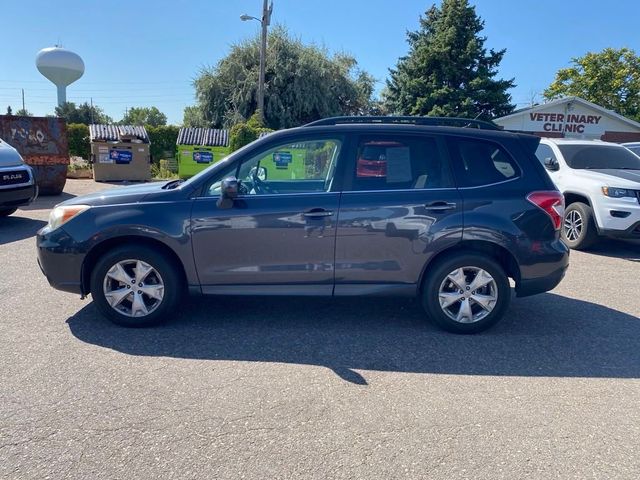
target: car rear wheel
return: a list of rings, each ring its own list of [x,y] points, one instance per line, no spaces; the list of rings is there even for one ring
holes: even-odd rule
[[[182,295],[183,285],[179,272],[175,265],[154,249],[143,247],[138,248],[120,247],[106,253],[96,264],[91,277],[91,294],[99,310],[109,319],[118,325],[130,327],[145,327],[154,325],[166,320],[176,308]]]
[[[17,211],[17,208],[12,208],[8,209],[0,209],[0,218],[3,217],[9,216],[10,215]]]
[[[576,202],[569,205],[566,210],[564,215],[562,229],[562,239],[569,248],[580,250],[587,249],[595,244],[598,240],[598,236],[592,210],[590,206],[580,202]]]
[[[493,259],[474,254],[465,254],[446,258],[431,267],[423,289],[423,305],[430,319],[439,327],[450,332],[468,334],[484,331],[500,320],[504,315],[510,301],[511,293],[508,279],[502,267]]]

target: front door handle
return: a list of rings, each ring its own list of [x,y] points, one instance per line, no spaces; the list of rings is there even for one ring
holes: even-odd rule
[[[315,218],[328,217],[333,215],[333,211],[326,210],[322,208],[313,208],[303,213],[303,216],[309,218]]]
[[[432,202],[425,205],[426,210],[431,211],[443,211],[452,210],[456,208],[456,204],[443,201],[434,201],[436,202]]]

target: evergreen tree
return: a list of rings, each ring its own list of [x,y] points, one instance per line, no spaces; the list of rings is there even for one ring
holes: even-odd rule
[[[479,35],[484,27],[484,22],[477,15],[474,7],[469,5],[468,0],[443,0],[440,8],[433,6],[420,18],[420,29],[407,34],[409,46],[409,55],[400,58],[395,69],[391,69],[385,96],[385,105],[390,113],[410,115],[449,116],[490,119],[510,113],[514,108],[507,90],[515,86],[513,80],[495,79],[498,67],[506,51],[487,50],[484,45],[487,38]]]

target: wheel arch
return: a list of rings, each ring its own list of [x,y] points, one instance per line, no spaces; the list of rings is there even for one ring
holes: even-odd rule
[[[591,201],[587,195],[583,193],[568,191],[562,193],[565,200],[565,208],[569,206],[570,204],[579,202],[584,203],[591,207],[592,207]]]
[[[488,256],[499,263],[504,269],[506,275],[514,280],[517,284],[520,282],[521,274],[519,266],[514,255],[506,248],[496,243],[483,240],[464,240],[452,247],[447,248],[439,252],[428,261],[423,268],[418,285],[419,287],[418,292],[422,292],[423,287],[427,277],[429,269],[438,262],[453,255],[472,254],[479,254]]]
[[[185,281],[187,277],[185,268],[179,257],[169,246],[157,239],[142,236],[130,235],[125,235],[106,239],[92,247],[84,259],[81,272],[81,284],[82,294],[85,295],[91,291],[91,275],[96,264],[101,256],[117,247],[128,245],[143,246],[153,249],[161,253],[177,267],[179,273]]]

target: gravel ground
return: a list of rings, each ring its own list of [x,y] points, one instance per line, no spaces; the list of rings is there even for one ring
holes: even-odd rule
[[[46,478],[103,479],[120,478],[347,478],[512,479],[516,478],[637,479],[640,475],[640,244],[609,241],[592,253],[572,252],[570,271],[561,285],[549,294],[514,300],[504,321],[491,331],[474,337],[446,334],[425,323],[418,303],[401,299],[208,298],[190,300],[172,322],[150,330],[120,329],[101,318],[90,301],[51,289],[36,265],[33,234],[45,224],[49,209],[63,197],[45,197],[0,223],[0,479]],[[69,181],[63,198],[111,186],[82,180]]]

